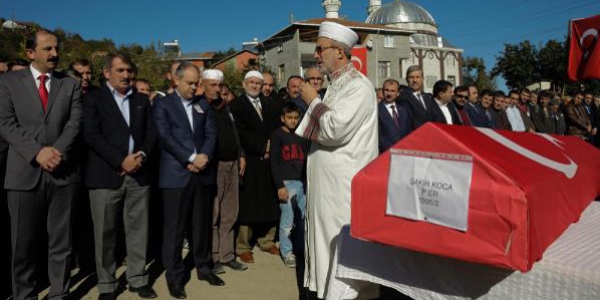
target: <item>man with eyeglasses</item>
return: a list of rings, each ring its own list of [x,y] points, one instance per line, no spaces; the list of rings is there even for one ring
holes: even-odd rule
[[[453,99],[454,109],[458,116],[460,125],[473,126],[472,120],[467,113],[465,109],[469,98],[469,88],[466,86],[457,86],[454,90],[454,95]]]
[[[324,88],[322,90],[323,77],[318,68],[314,67],[306,69],[304,76],[304,81],[312,85],[319,94],[319,99],[323,99],[325,92]],[[305,114],[308,108],[307,104],[303,100],[298,94],[298,97],[292,98],[291,97],[291,101],[297,105],[300,109],[303,116]]]
[[[369,79],[355,69],[352,63],[350,50],[358,41],[359,37],[354,31],[340,24],[326,21],[321,23],[314,53],[319,73],[329,76],[330,84],[325,97],[321,98],[313,85],[305,82],[300,85],[301,96],[308,108],[295,133],[312,141],[308,157],[307,168],[307,177],[308,185],[306,218],[307,230],[306,266],[304,284],[320,298],[326,298],[329,276],[332,275],[329,268],[333,265],[335,248],[341,227],[350,223],[351,181],[356,173],[378,155],[377,101],[375,90]]]
[[[307,82],[311,84],[318,91],[321,98],[322,99],[324,95],[326,90],[322,88],[323,82],[324,81],[323,76],[319,71],[319,69],[315,67],[312,67],[307,69],[304,75],[305,82]]]

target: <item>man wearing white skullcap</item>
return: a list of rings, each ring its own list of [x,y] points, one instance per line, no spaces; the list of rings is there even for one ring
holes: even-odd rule
[[[223,82],[224,78],[223,72],[217,69],[208,69],[203,72],[202,77],[202,82],[201,84],[204,91],[204,95],[210,104],[215,100],[220,98],[220,93],[223,86]]]
[[[242,262],[253,263],[252,246],[250,242],[253,236],[257,237],[258,246],[262,250],[274,255],[279,255],[279,250],[274,241],[279,217],[279,210],[278,203],[275,197],[275,189],[272,179],[270,165],[270,138],[271,134],[279,124],[279,116],[280,112],[276,103],[261,96],[262,85],[264,78],[259,71],[250,71],[244,77],[243,86],[245,93],[231,102],[230,105],[239,135],[241,146],[245,153],[247,164],[243,178],[243,187],[240,193],[239,221],[240,227],[237,240],[236,251]]]
[[[237,262],[234,250],[235,243],[234,234],[234,226],[238,217],[239,203],[239,176],[244,174],[245,160],[240,144],[234,121],[231,115],[230,110],[225,101],[221,98],[224,76],[222,71],[215,69],[208,69],[203,72],[202,86],[204,90],[204,96],[213,108],[217,130],[217,143],[214,160],[208,166],[211,174],[216,174],[216,193],[214,201],[212,220],[212,257],[214,263],[212,273],[217,274],[226,273],[224,266],[239,271],[248,269],[245,265]]]
[[[356,173],[378,155],[377,101],[374,87],[368,79],[356,69],[351,61],[351,49],[358,41],[358,35],[348,27],[332,22],[323,22],[320,27],[314,54],[320,73],[329,76],[330,84],[322,100],[313,86],[308,83],[301,84],[301,95],[308,107],[304,118],[295,133],[312,141],[307,164],[307,204],[306,267],[304,284],[312,291],[316,291],[319,298],[327,298],[329,275],[336,276],[329,269],[334,263],[334,255],[338,236],[342,227],[350,223],[351,181]]]

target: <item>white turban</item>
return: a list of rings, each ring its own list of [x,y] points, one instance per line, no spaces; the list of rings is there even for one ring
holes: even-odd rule
[[[264,80],[262,73],[252,70],[254,71],[250,71],[245,75],[244,80],[245,80],[249,78],[253,77],[260,78],[258,79]]]
[[[325,21],[320,24],[319,33],[319,37],[324,37],[344,44],[352,49],[358,41],[358,35],[354,31],[347,27],[337,23],[333,22]]]
[[[222,82],[224,79],[224,75],[222,71],[217,69],[208,69],[203,72],[203,79],[216,80]]]

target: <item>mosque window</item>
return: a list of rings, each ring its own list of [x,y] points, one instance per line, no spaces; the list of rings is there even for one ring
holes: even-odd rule
[[[456,66],[456,60],[453,55],[448,55],[446,58],[446,65],[449,66]]]
[[[379,61],[378,64],[378,73],[379,77],[384,78],[392,77],[391,76],[391,62],[389,61]]]
[[[279,83],[280,82],[284,82],[282,81],[286,80],[285,71],[285,64],[281,64],[280,66],[279,64],[277,75]]]
[[[393,36],[385,36],[384,39],[384,47],[389,48],[395,48],[395,40]]]
[[[450,76],[447,76],[447,81],[448,81],[454,85],[455,87],[456,85],[456,76],[452,75],[448,75]]]

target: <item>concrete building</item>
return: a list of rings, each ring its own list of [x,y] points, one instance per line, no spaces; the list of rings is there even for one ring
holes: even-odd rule
[[[176,39],[170,42],[163,42],[161,50],[161,54],[165,59],[172,60],[179,60],[193,63],[195,65],[202,71],[210,66],[213,61],[214,53],[212,52],[206,52],[198,53],[200,52],[182,53],[181,48],[178,40]]]
[[[462,54],[464,50],[453,46],[449,41],[438,34],[438,26],[432,15],[416,3],[404,1],[394,1],[381,5],[381,1],[371,0],[368,9],[369,15],[365,23],[381,25],[414,32],[409,37],[411,53],[410,57],[401,64],[401,73],[404,78],[408,66],[419,65],[423,68],[425,77],[425,90],[430,93],[435,82],[441,79],[449,81],[456,85],[462,84],[461,70],[462,66]]]
[[[219,69],[223,71],[234,70],[240,72],[249,67],[256,66],[258,56],[256,52],[248,49],[243,50],[223,58],[218,61],[214,62],[211,67]]]
[[[324,21],[334,21],[353,29],[359,36],[359,42],[353,51],[364,52],[366,57],[364,61],[356,56],[352,58],[360,65],[364,65],[366,74],[371,80],[377,86],[387,78],[400,78],[400,62],[410,58],[409,37],[411,32],[402,29],[339,19],[326,18],[295,22],[262,42],[264,49],[264,64],[270,68],[275,74],[276,79],[280,86],[285,86],[288,77],[292,75],[303,75],[306,69],[315,65],[314,51],[320,23]]]
[[[320,23],[324,21],[334,21],[351,28],[359,34],[359,42],[353,51],[353,59],[358,65],[366,65],[363,71],[375,86],[379,87],[386,78],[395,78],[403,82],[406,70],[410,65],[420,65],[425,71],[425,90],[430,93],[436,80],[445,79],[457,85],[462,84],[461,71],[463,50],[455,47],[438,34],[438,26],[430,13],[415,3],[402,1],[395,1],[384,4],[377,0],[370,0],[367,11],[369,15],[365,22],[350,21],[339,18],[339,10],[342,4],[340,0],[323,0],[322,5],[326,14],[326,18],[294,22],[288,26],[262,42],[259,60],[273,71],[280,86],[292,75],[302,75],[305,69],[315,64],[314,49]]]

